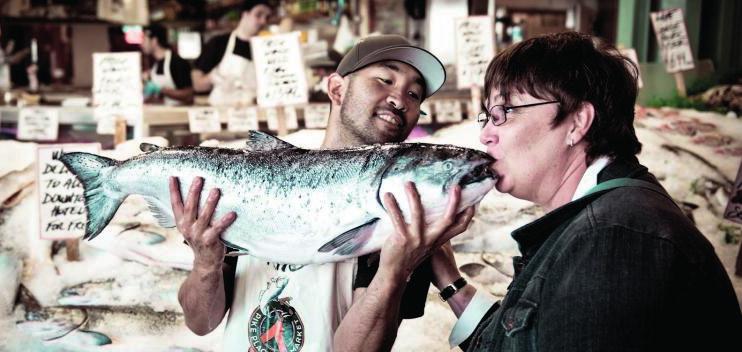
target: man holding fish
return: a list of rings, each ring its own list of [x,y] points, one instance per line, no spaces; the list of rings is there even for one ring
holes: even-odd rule
[[[379,201],[388,215],[374,218],[332,240],[320,249],[340,254],[352,253],[364,243],[357,242],[359,237],[374,242],[373,234],[383,230],[389,232],[378,256],[373,254],[334,263],[301,265],[268,262],[255,256],[225,257],[226,249],[219,236],[242,214],[231,212],[217,219],[212,218],[221,195],[218,189],[211,190],[205,203],[199,209],[200,197],[205,179],[195,178],[186,197],[176,178],[170,180],[171,201],[176,223],[194,252],[194,267],[178,293],[189,328],[198,334],[206,334],[216,328],[229,310],[224,343],[224,350],[375,350],[392,348],[401,319],[422,316],[430,280],[430,266],[425,261],[431,251],[466,229],[474,213],[473,206],[495,184],[487,169],[491,159],[478,157],[483,160],[481,175],[484,180],[475,197],[466,196],[462,203],[462,185],[469,185],[463,179],[448,189],[448,203],[434,222],[426,222],[418,190],[413,183],[402,180],[394,185],[388,182],[379,185]],[[442,64],[430,53],[412,45],[400,36],[385,35],[367,38],[356,45],[345,57],[328,82],[331,111],[322,149],[352,148],[372,144],[404,141],[416,123],[420,113],[420,104],[442,86],[446,76]],[[385,175],[402,166],[385,168]],[[276,215],[274,222],[290,221]],[[459,165],[445,164],[444,171]]]

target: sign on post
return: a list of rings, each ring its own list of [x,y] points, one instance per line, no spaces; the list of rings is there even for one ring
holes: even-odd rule
[[[189,131],[192,133],[216,133],[221,131],[221,127],[219,111],[215,108],[193,108],[188,110],[189,122]]]
[[[37,146],[37,163],[36,184],[38,199],[40,238],[51,240],[74,239],[84,236],[86,226],[87,214],[84,203],[84,189],[78,180],[58,159],[63,152],[79,152],[100,153],[100,144],[96,143],[90,144],[73,144],[41,145]]]
[[[266,37],[251,37],[251,45],[257,80],[258,105],[265,108],[301,104],[308,102],[308,90],[303,59],[300,48],[299,39],[299,32],[276,35]]]
[[[464,18],[458,18],[455,22],[456,34],[455,38],[456,52],[457,87],[460,89],[468,89],[472,87],[482,87],[484,83],[484,77],[488,66],[495,53],[494,47],[493,18],[488,16],[472,16]]]
[[[668,73],[673,73],[693,69],[694,63],[692,51],[689,42],[682,9],[676,8],[651,13],[651,18],[653,26],[660,48],[664,64]]]
[[[59,116],[58,109],[48,108],[30,107],[32,108],[22,108],[19,112],[18,122],[17,139],[23,140],[55,141],[58,136]]]
[[[330,110],[330,103],[319,103],[317,104],[309,104],[304,107],[304,119],[305,127],[309,129],[322,129],[326,128],[328,121]]]
[[[287,107],[283,109],[277,108],[269,108],[264,110],[269,130],[279,131],[281,130],[280,121],[281,115],[283,112],[283,117],[285,124],[284,128],[287,130],[291,130],[298,129],[298,121],[297,114],[295,108],[291,107]]]
[[[94,116],[98,124],[97,133],[102,134],[115,134],[116,119],[125,119],[129,125],[138,125],[142,119],[143,97],[141,75],[140,52],[123,52],[121,53],[93,53],[93,86],[92,90],[93,96]]]
[[[253,106],[254,107],[240,108],[232,108],[228,109],[227,129],[231,132],[246,132],[252,130],[258,130],[259,126],[258,121],[258,108]]]

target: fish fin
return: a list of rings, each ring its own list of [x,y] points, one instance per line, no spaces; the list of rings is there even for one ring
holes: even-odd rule
[[[74,174],[75,174],[84,187],[85,206],[88,216],[84,238],[87,239],[92,239],[98,235],[103,230],[113,217],[126,196],[113,193],[106,190],[104,186],[108,180],[109,171],[119,163],[115,160],[93,154],[81,152],[72,152],[70,153],[65,153],[58,159]]]
[[[263,132],[251,130],[248,135],[245,149],[248,151],[263,151],[285,149],[296,149],[297,147],[291,144],[269,134]]]
[[[151,152],[156,151],[161,149],[163,147],[158,146],[154,144],[148,143],[140,143],[140,150],[143,152]]]
[[[333,254],[340,255],[349,255],[353,253],[370,239],[373,232],[380,219],[379,218],[375,218],[365,223],[343,233],[319,248],[318,252],[328,252],[333,251]]]
[[[147,203],[150,211],[157,220],[159,226],[167,228],[171,228],[176,227],[175,219],[170,213],[170,209],[163,207],[157,199],[152,197],[145,197],[145,200]]]

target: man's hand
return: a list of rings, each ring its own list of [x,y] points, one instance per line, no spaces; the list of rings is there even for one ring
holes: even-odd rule
[[[220,240],[220,235],[236,220],[236,215],[233,211],[225,215],[219,220],[212,223],[212,217],[220,196],[219,190],[215,188],[211,190],[203,209],[199,213],[198,209],[203,185],[203,179],[199,177],[194,178],[185,203],[183,203],[178,179],[174,177],[170,177],[169,183],[171,203],[177,227],[194,252],[194,269],[199,266],[213,268],[221,265],[225,252],[225,246]]]
[[[474,214],[474,207],[469,207],[457,215],[457,211],[460,202],[461,189],[458,185],[453,187],[449,195],[449,201],[443,217],[429,226],[426,225],[424,210],[414,183],[409,182],[405,185],[408,202],[410,207],[411,223],[407,225],[396,200],[392,194],[386,193],[383,200],[396,232],[389,237],[382,247],[379,271],[385,270],[393,277],[404,280],[408,279],[414,269],[421,263],[437,248],[455,236],[466,230]]]

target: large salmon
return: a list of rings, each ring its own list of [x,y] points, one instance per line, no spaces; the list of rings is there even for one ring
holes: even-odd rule
[[[124,161],[118,161],[92,154],[76,152],[63,154],[60,159],[83,184],[88,218],[85,239],[93,239],[108,224],[123,201],[129,194],[139,194],[147,200],[160,225],[167,228],[175,225],[169,198],[168,176],[178,176],[181,182],[181,191],[187,191],[194,177],[199,176],[204,178],[202,206],[210,188],[218,187],[222,194],[214,216],[218,218],[230,211],[236,211],[237,219],[221,236],[227,246],[276,263],[299,264],[331,262],[378,251],[393,228],[381,201],[384,192],[394,193],[405,216],[409,218],[404,185],[405,181],[415,181],[426,215],[426,222],[431,223],[444,214],[450,188],[458,183],[462,188],[460,210],[479,202],[494,185],[495,177],[489,167],[494,160],[484,152],[455,146],[426,144],[384,144],[337,150],[311,150],[299,148],[267,134],[252,131],[245,150],[199,147],[183,147],[161,148],[148,144],[142,144],[143,154]]]

